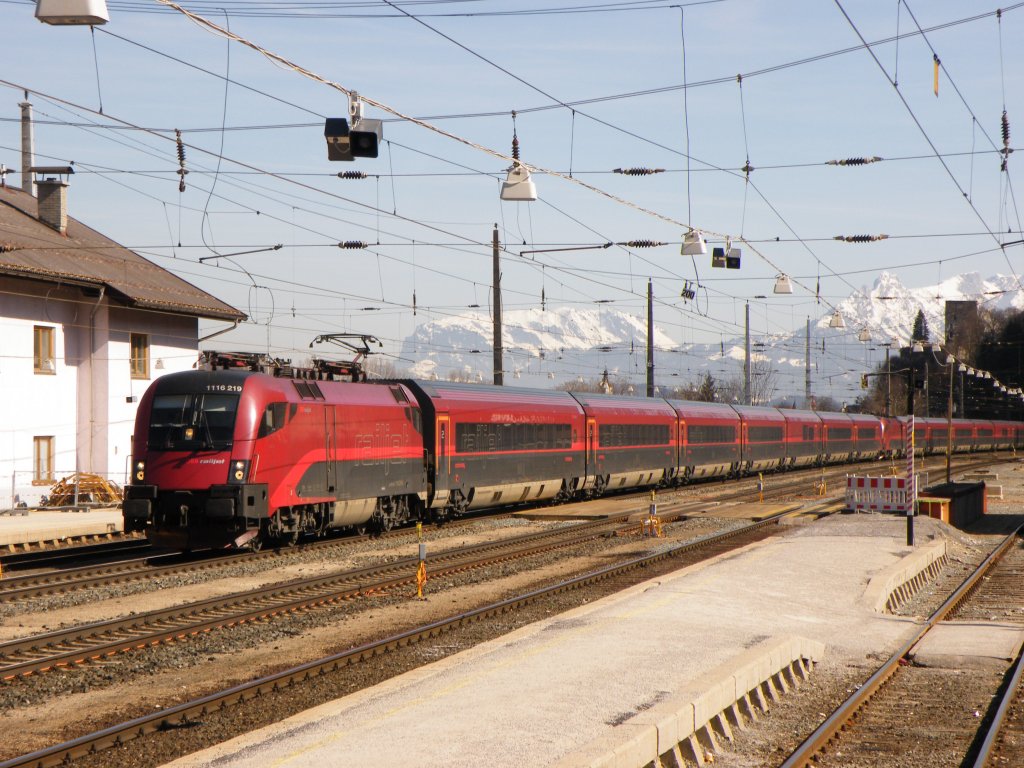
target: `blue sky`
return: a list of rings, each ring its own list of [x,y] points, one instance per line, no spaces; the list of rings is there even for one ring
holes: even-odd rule
[[[394,355],[416,324],[489,306],[492,226],[500,227],[505,309],[559,305],[593,307],[609,300],[622,311],[644,312],[647,278],[653,278],[657,324],[679,342],[712,342],[741,333],[744,301],[769,332],[798,329],[889,268],[910,286],[931,285],[962,271],[1024,274],[1024,246],[997,247],[1023,237],[1013,181],[1020,158],[1010,154],[1007,174],[1000,171],[1001,115],[1006,108],[1013,140],[1022,105],[1024,7],[1010,7],[996,20],[994,3],[728,0],[671,7],[668,3],[597,0],[490,0],[405,2],[403,15],[386,3],[186,2],[214,23],[310,71],[493,151],[509,155],[514,123],[525,163],[579,179],[626,202],[615,201],[557,176],[535,175],[539,201],[503,204],[498,197],[507,162],[367,106],[366,117],[385,118],[385,148],[378,159],[328,163],[322,120],[347,114],[346,95],[211,33],[156,2],[109,2],[111,22],[98,30],[50,27],[35,20],[31,1],[0,0],[4,45],[0,114],[0,162],[19,169],[21,88],[33,90],[37,164],[75,163],[70,214],[250,314],[252,322],[217,343],[298,358],[317,334],[344,331],[376,334]],[[709,257],[682,257],[678,245],[686,224],[748,241],[740,270],[711,269]],[[549,252],[520,256],[521,252],[632,240],[666,241],[666,246]],[[178,128],[187,147],[187,190],[179,194],[173,129]],[[777,270],[798,282],[793,297],[771,294]],[[835,235],[885,234],[889,240],[864,244],[836,242]],[[829,160],[877,156],[885,161],[854,167],[826,165]],[[663,168],[656,176],[625,176],[611,171],[630,167]],[[526,14],[523,10],[583,7],[601,12]],[[933,94],[933,49],[943,64],[938,97]],[[695,303],[679,298],[686,281],[700,285]],[[365,240],[367,250],[340,250],[336,242]],[[339,180],[338,171],[366,171],[364,180]],[[872,48],[878,62],[859,44],[894,38],[906,37]],[[255,250],[229,259],[210,256]],[[253,15],[284,7],[284,15]]]

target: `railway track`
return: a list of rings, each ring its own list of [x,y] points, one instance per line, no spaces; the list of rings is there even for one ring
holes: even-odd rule
[[[727,532],[706,536],[641,557],[622,562],[510,598],[462,613],[373,642],[211,694],[103,729],[42,750],[1,762],[0,768],[46,767],[64,765],[72,760],[120,746],[157,732],[172,731],[229,714],[235,706],[290,695],[297,699],[295,706],[301,708],[309,705],[301,690],[322,678],[354,665],[460,628],[491,620],[499,620],[507,614],[526,609],[539,601],[581,589],[596,588],[607,594],[664,572],[672,571],[747,545],[771,535],[786,512]],[[585,524],[594,536],[610,528],[608,520]],[[400,583],[412,583],[411,575],[405,575]],[[469,563],[458,564],[451,567],[469,567]],[[281,710],[275,706],[276,717]]]
[[[330,539],[306,543],[294,548],[270,549],[259,552],[200,553],[196,556],[183,557],[179,552],[124,560],[124,555],[136,549],[141,553],[152,551],[144,540],[105,543],[88,547],[79,547],[50,552],[35,552],[3,556],[4,569],[9,567],[7,558],[17,558],[17,569],[46,568],[46,558],[62,558],[48,562],[50,566],[65,564],[87,556],[108,557],[112,553],[119,560],[75,568],[68,568],[0,580],[0,603],[20,601],[80,590],[108,587],[150,579],[200,572],[210,572],[231,566],[244,557],[253,561],[278,559],[290,552],[302,552],[311,549],[344,547],[368,537],[364,535]],[[764,491],[757,490],[755,478],[747,477],[729,482],[740,487],[721,493],[722,485],[701,484],[663,492],[662,499],[675,503],[689,499],[691,489],[699,492],[715,488],[714,500],[720,503],[763,500],[783,500],[810,493],[817,482],[838,489],[851,468],[863,472],[889,470],[889,462],[872,462],[864,464],[802,469],[782,474],[768,474]],[[958,472],[988,465],[999,460],[1001,454],[985,454],[981,459],[962,456],[955,466]],[[646,500],[649,491],[599,498],[596,503],[611,500],[622,503]],[[382,535],[386,537],[409,537],[413,529],[399,529]],[[944,465],[944,458],[933,459],[924,466]],[[446,525],[472,524],[473,516]]]
[[[805,766],[854,768],[897,765],[902,767],[948,765],[998,766],[1021,765],[1021,721],[1020,658],[1012,670],[994,660],[922,666],[914,661],[914,650],[926,634],[944,622],[954,622],[978,631],[997,622],[1024,630],[1024,548],[1021,537],[1023,526],[1005,538],[993,552],[929,618],[916,633],[844,702],[782,764],[782,768],[801,768]],[[1009,762],[997,762],[996,749],[1015,755]]]
[[[140,650],[168,642],[177,642],[215,630],[279,617],[415,584],[418,559],[413,557],[320,577],[301,579],[189,604],[56,631],[21,639],[0,643],[0,680],[8,680],[104,660],[122,653]],[[476,569],[504,561],[519,560],[544,552],[577,546],[598,537],[611,535],[624,527],[637,528],[628,522],[629,512],[608,518],[438,553],[430,557],[430,573],[435,577]]]
[[[284,692],[300,686],[300,682],[318,679],[323,675],[445,631],[506,613],[558,592],[561,584],[549,589],[544,589],[455,617],[450,620],[411,630],[376,643],[370,643],[359,648],[257,681],[158,712],[146,717],[123,723],[48,749],[1,763],[0,767],[31,765],[43,766],[60,764],[66,759],[78,757],[115,744],[121,744],[155,730],[173,730],[215,717],[217,712],[233,703],[244,703],[256,696],[264,696],[272,691]],[[589,575],[583,580],[574,579],[564,583],[577,585],[567,589],[600,583],[611,584],[619,579],[632,583],[651,577],[653,563],[667,558],[673,561],[665,570],[673,570],[726,550],[711,548],[741,546],[753,539],[743,540],[742,535],[778,521],[770,520],[758,525],[746,527],[727,536],[711,536],[689,545],[677,547],[651,558],[643,558]],[[409,567],[402,583],[413,587],[414,569]],[[659,511],[664,515],[669,506],[663,496],[659,500]],[[736,493],[756,498],[757,491],[744,490]],[[793,492],[777,484],[771,490],[786,493]],[[472,567],[464,563],[453,565],[452,571]],[[431,576],[440,574],[432,557]],[[647,568],[641,575],[630,576],[629,571]],[[849,467],[837,469],[836,475],[842,476]],[[797,483],[806,491],[806,479]],[[730,537],[733,544],[718,544]],[[994,458],[987,457],[983,463],[990,463]],[[270,616],[264,607],[263,619]]]
[[[0,566],[4,572],[20,571],[45,568],[62,567],[69,563],[121,555],[127,553],[136,555],[154,550],[146,539],[133,536],[94,544],[77,544],[60,547],[0,554]]]

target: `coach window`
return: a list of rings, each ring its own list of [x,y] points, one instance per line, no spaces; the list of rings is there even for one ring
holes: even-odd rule
[[[34,326],[34,373],[51,375],[55,373],[54,328],[46,326]]]
[[[150,375],[150,355],[149,336],[146,334],[130,333],[130,371],[132,379],[149,379]]]
[[[33,438],[33,484],[48,484],[53,482],[54,443],[54,436],[38,436]]]

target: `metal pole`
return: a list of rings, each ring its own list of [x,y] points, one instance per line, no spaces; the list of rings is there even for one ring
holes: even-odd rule
[[[745,304],[745,347],[744,370],[744,405],[751,405],[751,399],[750,338],[749,303]]]
[[[886,343],[886,408],[885,412],[888,419],[892,416],[891,407],[891,381],[890,358],[890,353],[891,345]]]
[[[912,353],[913,355],[913,351],[911,347],[910,354],[910,364],[907,371],[907,412],[908,416],[914,416],[914,392],[915,378]]]
[[[503,385],[502,319],[501,305],[500,270],[500,248],[498,228],[496,222],[493,229],[492,248],[493,274],[493,377],[494,385],[499,386]]]
[[[947,416],[947,435],[946,458],[946,484],[951,483],[951,458],[953,435],[952,421],[954,368],[955,363],[950,356],[948,363],[950,371]]]
[[[648,289],[647,312],[647,376],[646,387],[647,397],[654,397],[654,354],[653,331],[653,291],[652,282],[649,278]]]
[[[811,379],[810,356],[810,318],[808,317],[806,321],[805,348],[805,408],[810,408],[811,398]]]

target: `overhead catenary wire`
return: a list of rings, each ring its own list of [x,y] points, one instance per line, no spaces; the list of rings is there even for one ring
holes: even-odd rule
[[[317,82],[340,91],[351,98],[352,90],[313,72],[238,35],[178,5],[170,0],[157,0],[162,4],[175,9],[208,31],[231,39],[254,50],[270,60]],[[360,100],[383,111],[406,120],[452,140],[513,164],[514,158],[452,133],[421,119],[406,115],[391,107],[361,93]],[[623,205],[671,224],[688,229],[691,227],[673,218],[640,206],[573,177],[548,169],[525,163],[521,163],[532,171],[554,176],[578,185]],[[748,244],[751,251],[779,273],[783,271],[762,252]],[[714,236],[727,237],[723,233],[703,230]],[[740,238],[735,238],[741,242],[747,242]]]
[[[378,205],[378,207],[379,207],[379,206]]]
[[[914,123],[952,181],[978,219],[989,232],[992,238],[999,244],[999,237],[992,230],[962,188],[949,166],[940,155],[937,148],[905,97],[895,85],[893,89]],[[850,26],[856,36],[866,45],[864,37],[843,6],[841,0],[834,0],[837,7]],[[867,46],[867,51],[890,84],[894,85],[888,73],[871,48]],[[1004,250],[1003,254],[1011,273],[1020,287],[1024,290],[1024,285],[1009,259]]]

